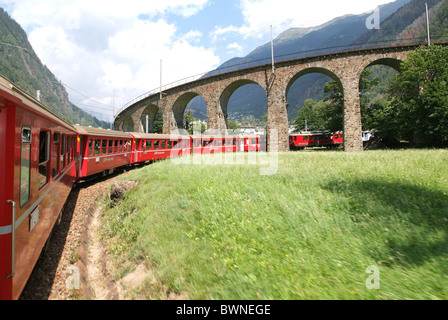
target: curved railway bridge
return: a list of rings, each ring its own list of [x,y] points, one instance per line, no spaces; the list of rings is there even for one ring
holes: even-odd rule
[[[155,116],[160,110],[163,114],[163,134],[169,134],[183,128],[183,115],[188,104],[192,99],[199,95],[203,98],[207,106],[207,127],[208,132],[224,133],[227,128],[227,108],[230,97],[240,87],[247,84],[259,84],[265,91],[268,102],[268,121],[267,130],[269,150],[276,150],[271,145],[269,137],[278,137],[278,151],[289,151],[288,133],[287,94],[293,83],[300,77],[310,73],[322,73],[330,77],[338,83],[343,92],[344,98],[344,150],[348,152],[363,150],[359,86],[361,73],[368,67],[374,65],[387,65],[399,71],[401,62],[405,60],[409,52],[424,44],[406,43],[388,42],[370,44],[322,49],[299,54],[277,57],[273,68],[270,59],[254,62],[250,65],[241,65],[219,70],[200,76],[196,79],[188,79],[155,90],[135,99],[122,108],[115,119],[115,129],[123,131],[143,132],[143,125],[148,115],[151,129]]]

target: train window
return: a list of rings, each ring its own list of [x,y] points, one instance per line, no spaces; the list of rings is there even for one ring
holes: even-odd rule
[[[88,146],[88,155],[91,156],[93,155],[93,139],[89,139]]]
[[[59,163],[58,158],[60,146],[60,134],[58,133],[54,133],[53,136],[53,140],[52,159],[52,177],[54,178],[59,172]]]
[[[119,141],[117,140],[115,140],[114,145],[114,152],[117,153],[119,152]]]
[[[308,141],[308,136],[304,136],[303,139],[303,141]]]
[[[62,170],[65,166],[65,158],[66,140],[66,135],[61,135],[61,141],[60,156],[60,160],[61,164],[60,167]]]
[[[172,148],[172,141],[167,141],[167,148],[170,149]]]
[[[39,190],[48,183],[48,176],[49,170],[48,166],[49,162],[49,155],[50,135],[48,131],[41,131],[39,137],[39,163],[38,188]]]
[[[70,156],[71,144],[71,136],[67,136],[66,141],[66,162],[67,166],[69,164],[71,160]]]
[[[100,154],[100,150],[101,140],[99,139],[95,139],[94,146],[94,155],[98,155]]]
[[[107,154],[107,140],[105,139],[103,140],[102,141],[102,154]]]
[[[21,159],[20,182],[20,206],[22,207],[26,205],[29,201],[30,197],[30,181],[31,159],[31,128],[22,128],[21,145]]]
[[[74,152],[73,154],[74,146],[74,137],[72,136],[70,136],[70,147],[68,153],[69,151],[69,162],[71,163],[73,161],[74,157]]]
[[[161,149],[166,149],[166,142],[164,139],[161,143]]]
[[[146,148],[147,150],[151,150],[152,148],[152,140],[148,140],[147,142],[146,140]]]
[[[154,149],[157,149],[155,150],[159,149],[160,143],[160,141],[154,141]]]
[[[114,142],[113,140],[109,140],[109,146],[108,151],[109,153],[113,153],[113,148]]]

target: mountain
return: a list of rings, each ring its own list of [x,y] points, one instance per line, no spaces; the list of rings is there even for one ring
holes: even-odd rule
[[[89,114],[76,106],[69,101],[67,92],[65,87],[39,59],[28,40],[26,33],[17,22],[10,17],[1,7],[0,9],[0,57],[0,73],[16,85],[31,95],[36,96],[38,89],[41,93],[41,101],[58,115],[72,123],[98,127],[109,128],[111,124],[99,120]]]
[[[431,9],[431,25],[437,25],[437,32],[442,35],[447,33],[446,7],[448,0],[399,0],[380,6],[380,30],[367,30],[366,21],[373,12],[357,15],[348,15],[334,19],[318,27],[305,29],[299,28],[293,28],[285,31],[274,40],[275,57],[302,52],[301,56],[307,56],[310,50],[320,49],[319,54],[325,53],[325,48],[379,41],[408,38],[422,37],[422,43],[426,38],[425,2]],[[256,85],[246,85],[238,90],[232,95],[228,109],[229,119],[239,119],[251,115],[260,118],[267,113],[267,99],[261,88]],[[298,79],[291,88],[288,97],[289,106],[288,111],[290,120],[294,119],[306,99],[312,98],[317,101],[325,97],[323,86],[330,78],[320,74],[311,74]],[[247,64],[256,65],[258,60],[271,58],[271,47],[268,43],[257,48],[245,57],[234,58],[222,64],[218,69],[225,68],[241,64],[247,68]],[[192,109],[198,111],[198,115],[204,114],[205,104],[198,99],[192,103]],[[238,67],[232,67],[235,71]]]

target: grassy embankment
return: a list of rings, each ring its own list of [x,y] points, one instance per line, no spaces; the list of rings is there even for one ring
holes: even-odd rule
[[[143,282],[134,298],[165,299],[161,283],[171,292],[182,293],[190,299],[448,299],[448,150],[409,150],[404,151],[374,151],[352,154],[337,152],[296,153],[280,154],[278,174],[261,177],[259,166],[252,165],[175,165],[168,161],[157,163],[132,172],[126,179],[139,180],[139,186],[127,194],[125,201],[105,212],[104,235],[119,265],[123,266],[119,278],[143,263],[152,270],[154,279]],[[366,288],[366,280],[374,274],[365,272],[371,265],[379,267],[379,290]]]

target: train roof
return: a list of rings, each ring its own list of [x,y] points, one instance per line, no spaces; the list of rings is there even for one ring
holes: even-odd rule
[[[30,110],[38,112],[45,117],[66,127],[71,130],[76,131],[76,130],[72,125],[68,123],[53,111],[35,98],[26,92],[21,89],[6,78],[0,74],[0,89],[6,93],[6,96],[0,98],[0,104],[2,104],[3,100],[6,99]]]
[[[113,137],[122,138],[132,138],[131,134],[119,131],[97,128],[89,127],[77,125],[75,127],[78,131],[79,133],[84,135],[101,136]]]
[[[191,136],[195,139],[204,139],[202,140],[221,138],[229,139],[236,138],[260,138],[260,136],[258,135],[226,135],[218,134],[214,135],[212,134],[210,135],[197,135]]]
[[[155,134],[137,133],[130,133],[134,138],[139,139],[155,139],[172,140],[185,139],[189,139],[189,136],[182,135],[176,134],[170,134],[172,135],[166,134]]]

